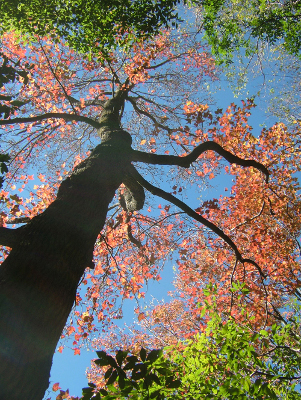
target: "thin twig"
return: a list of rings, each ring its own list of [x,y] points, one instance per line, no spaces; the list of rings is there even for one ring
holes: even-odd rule
[[[236,258],[234,267],[233,268],[230,281],[231,287],[232,289],[233,285],[233,280],[235,271],[238,263],[238,259]],[[233,304],[234,293],[232,290],[231,295],[231,297],[230,310],[229,309],[230,315],[231,315]]]
[[[243,222],[230,229],[230,232],[237,229],[238,228],[245,224],[250,222],[259,217],[262,213],[264,209],[265,203],[265,201],[263,201],[262,207],[259,213]]]
[[[72,108],[74,113],[77,114],[77,113],[72,103],[69,99],[69,96],[64,87],[58,78],[54,70],[51,65],[50,61],[46,53],[42,44],[41,43],[39,38],[38,37],[38,41],[44,55],[46,59],[50,69],[54,77],[62,89],[66,98],[69,102]]]

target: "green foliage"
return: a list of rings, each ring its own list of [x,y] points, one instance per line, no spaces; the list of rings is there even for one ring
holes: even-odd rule
[[[34,33],[42,36],[50,34],[57,40],[64,38],[70,46],[83,53],[97,53],[102,52],[105,56],[113,48],[117,46],[130,46],[136,39],[158,33],[161,27],[168,27],[170,23],[175,26],[180,20],[175,8],[181,0],[104,0],[100,1],[90,0],[50,0],[46,2],[42,0],[12,0],[1,4],[1,25],[2,31],[7,31],[12,28],[32,35]]]
[[[148,398],[160,400],[161,399],[169,398],[182,383],[176,377],[174,373],[176,366],[172,364],[170,360],[164,356],[162,350],[152,350],[147,352],[143,347],[138,355],[128,355],[128,353],[123,351],[117,351],[115,359],[103,351],[96,352],[99,358],[94,361],[96,365],[108,367],[103,377],[106,379],[106,389],[97,389],[93,383],[89,383],[89,387],[83,389],[83,400],[87,400],[91,399],[96,400],[100,398],[107,400],[124,398],[139,399],[144,399]]]
[[[203,20],[202,27],[205,31],[205,36],[208,42],[212,47],[214,53],[219,57],[220,61],[230,61],[234,52],[241,48],[245,48],[247,56],[251,54],[256,50],[259,40],[270,43],[283,43],[288,53],[300,56],[301,42],[301,3],[292,1],[283,2],[260,0],[248,0],[244,1],[238,0],[220,0],[216,1],[208,0],[203,0],[201,3]]]
[[[124,398],[133,399],[227,399],[231,400],[256,399],[301,399],[301,395],[295,386],[300,382],[301,366],[299,327],[300,323],[300,306],[296,301],[294,305],[296,313],[288,322],[262,329],[258,332],[253,331],[250,324],[245,321],[250,319],[244,309],[240,312],[245,323],[241,324],[231,317],[227,320],[219,316],[214,305],[208,303],[203,309],[203,314],[210,318],[206,329],[192,340],[161,350],[154,350],[148,351],[141,349],[139,356],[131,355],[121,351],[117,352],[115,358],[108,355],[103,351],[97,352],[99,359],[95,360],[96,365],[109,367],[105,373],[106,389],[99,389],[92,383],[89,388],[83,388],[84,400],[95,399],[120,399]],[[242,296],[247,294],[247,289],[243,286],[236,285],[235,292],[240,292]],[[207,291],[208,295],[215,289],[208,287]]]

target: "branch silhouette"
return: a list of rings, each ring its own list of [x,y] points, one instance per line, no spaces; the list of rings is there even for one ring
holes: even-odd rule
[[[214,232],[230,246],[234,252],[238,261],[242,263],[249,263],[255,266],[262,278],[265,279],[265,275],[259,265],[254,261],[248,258],[244,258],[238,249],[236,245],[229,236],[225,234],[222,230],[213,223],[209,221],[205,218],[196,212],[185,203],[171,194],[151,184],[143,178],[135,168],[136,167],[132,166],[129,171],[139,184],[153,194],[162,198],[172,203],[184,211],[187,215],[191,217]]]
[[[138,162],[142,162],[151,164],[168,165],[177,165],[182,167],[189,168],[192,163],[203,153],[210,150],[214,151],[225,159],[232,164],[236,164],[240,165],[244,167],[253,167],[263,172],[266,177],[266,182],[268,183],[269,176],[269,172],[267,168],[262,164],[254,160],[249,160],[243,159],[237,156],[226,150],[221,146],[217,143],[213,141],[207,141],[197,146],[192,152],[187,155],[182,157],[178,156],[170,155],[160,155],[133,150],[132,155],[132,161]]]
[[[10,125],[20,123],[27,123],[41,121],[47,119],[63,119],[67,121],[75,121],[84,122],[92,126],[97,129],[101,127],[100,123],[88,117],[83,116],[74,114],[64,113],[47,113],[43,114],[31,117],[27,117],[21,118],[23,117],[4,120],[0,120],[0,125]]]

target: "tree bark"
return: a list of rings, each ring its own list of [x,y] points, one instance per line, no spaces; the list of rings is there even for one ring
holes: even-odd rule
[[[53,354],[74,302],[78,285],[86,267],[91,265],[94,245],[97,237],[104,225],[109,204],[121,183],[130,162],[131,142],[130,135],[119,128],[119,124],[116,120],[113,125],[102,121],[101,135],[103,140],[86,160],[76,167],[72,175],[61,184],[55,201],[41,214],[32,219],[29,223],[15,231],[14,247],[0,269],[0,400],[41,400],[48,386]]]

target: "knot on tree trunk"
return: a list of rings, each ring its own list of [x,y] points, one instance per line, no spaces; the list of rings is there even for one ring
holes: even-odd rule
[[[126,131],[122,129],[110,130],[112,129],[100,129],[99,131],[99,135],[101,138],[102,144],[106,143],[111,144],[115,146],[121,146],[130,147],[132,143],[132,139],[130,134]]]
[[[125,211],[130,212],[136,211],[142,209],[144,205],[145,199],[145,195],[144,188],[137,182],[135,178],[128,174],[127,173],[123,179],[123,184],[126,186],[123,190],[119,188],[119,202],[121,206]]]

